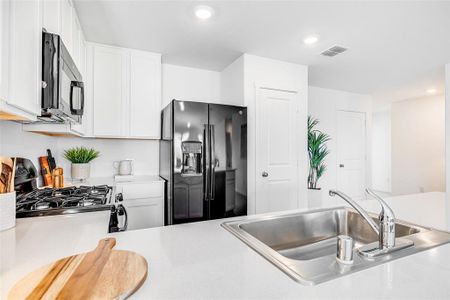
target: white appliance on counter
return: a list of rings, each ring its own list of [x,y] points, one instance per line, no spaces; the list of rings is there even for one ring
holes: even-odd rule
[[[113,167],[115,171],[114,179],[116,182],[123,181],[133,181],[134,179],[134,171],[133,173],[134,165],[134,159],[124,159],[126,160],[114,161],[113,163]]]
[[[123,197],[122,205],[125,207],[128,214],[128,223],[127,230],[131,230],[155,227],[164,226],[164,181],[157,176],[149,180],[137,180],[130,182],[116,182],[116,193],[121,193]]]

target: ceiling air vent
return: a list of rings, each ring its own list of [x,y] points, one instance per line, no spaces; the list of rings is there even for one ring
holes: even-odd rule
[[[340,46],[338,46],[336,45],[322,52],[321,55],[331,57],[333,57],[344,52],[348,50],[347,48]]]

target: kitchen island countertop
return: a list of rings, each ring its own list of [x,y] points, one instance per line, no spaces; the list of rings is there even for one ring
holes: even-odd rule
[[[134,251],[144,256],[149,262],[149,273],[146,282],[131,298],[136,299],[283,299],[425,299],[450,299],[450,244],[442,246],[314,286],[305,286],[295,282],[282,272],[220,226],[223,219],[203,222],[125,232],[112,234],[117,240],[116,249],[124,249]],[[49,221],[33,218],[37,220],[19,219],[16,228],[0,233],[1,250],[0,265],[1,299],[5,299],[10,287],[24,275],[39,266],[65,256],[94,249],[100,238],[108,235],[98,228],[92,228],[92,232],[82,227],[77,229],[74,223],[58,226],[53,222],[64,222],[56,219]],[[427,226],[433,225],[445,215],[445,198],[443,193],[429,193],[409,198],[411,203],[396,208],[395,197],[389,201],[400,218],[422,216],[424,210],[429,209],[428,214],[432,224],[420,224]],[[69,232],[70,236],[65,236],[62,230],[73,227]],[[406,221],[418,223],[418,220],[410,219]]]

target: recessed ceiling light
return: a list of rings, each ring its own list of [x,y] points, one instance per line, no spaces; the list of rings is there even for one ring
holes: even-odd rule
[[[304,44],[311,45],[311,44],[315,44],[318,40],[319,39],[318,36],[314,35],[310,35],[312,36],[308,36],[303,40]]]
[[[427,93],[430,94],[434,94],[438,91],[434,88],[431,88],[427,90]]]
[[[214,10],[212,7],[206,6],[197,6],[195,9],[195,15],[198,19],[203,20],[207,20],[211,18],[214,14]]]

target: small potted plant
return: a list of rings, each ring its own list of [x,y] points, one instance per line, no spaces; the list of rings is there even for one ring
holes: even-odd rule
[[[71,162],[71,179],[78,180],[82,181],[88,179],[90,175],[90,162],[99,156],[99,152],[93,149],[89,149],[85,147],[75,147],[64,151],[65,158]]]
[[[308,148],[309,162],[308,185],[308,203],[309,207],[320,207],[321,205],[322,195],[321,188],[317,186],[318,181],[324,173],[326,169],[326,166],[324,161],[326,157],[329,153],[329,151],[325,143],[330,140],[330,137],[326,134],[315,128],[319,121],[308,115]]]

